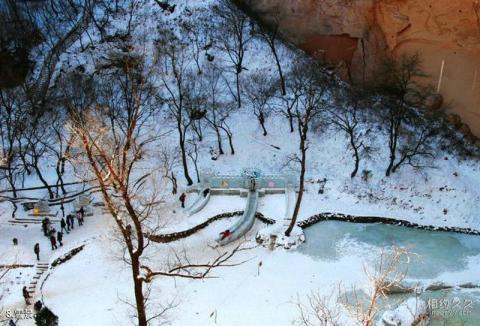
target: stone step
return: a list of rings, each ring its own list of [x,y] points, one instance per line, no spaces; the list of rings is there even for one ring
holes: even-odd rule
[[[9,220],[8,223],[15,224],[41,224],[41,222],[31,222],[23,221]]]

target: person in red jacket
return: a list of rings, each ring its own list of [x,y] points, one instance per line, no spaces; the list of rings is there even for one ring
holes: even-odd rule
[[[179,198],[179,199],[181,202],[181,207],[184,208],[185,208],[185,206],[186,194],[184,193],[182,193]]]
[[[232,235],[232,232],[228,229],[220,233],[220,237],[221,235],[220,239],[221,241]]]

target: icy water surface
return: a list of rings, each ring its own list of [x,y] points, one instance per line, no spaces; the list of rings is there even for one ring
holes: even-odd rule
[[[365,255],[366,259],[373,258],[374,253],[380,253],[382,248],[403,247],[414,253],[411,257],[408,274],[409,278],[431,279],[445,272],[454,272],[464,270],[471,261],[480,261],[480,236],[462,234],[447,232],[428,231],[392,225],[374,224],[358,224],[335,221],[324,221],[305,229],[306,242],[299,247],[299,251],[312,257],[324,260],[335,260],[345,255]]]
[[[441,281],[446,277],[446,284],[472,282],[476,284],[480,281],[480,236],[469,235],[447,232],[429,231],[391,225],[375,224],[358,224],[335,221],[325,221],[316,224],[304,230],[306,237],[306,242],[299,247],[299,251],[316,259],[325,260],[336,260],[344,256],[354,255],[364,257],[367,263],[371,263],[378,258],[382,250],[388,250],[395,246],[407,248],[411,253],[407,279],[422,280],[425,285],[435,281]],[[448,290],[422,293],[420,297],[434,306],[434,314],[430,325],[463,325],[480,326],[480,290],[476,289],[468,290],[460,289]],[[389,303],[394,304],[403,301],[407,296],[393,296],[388,299]],[[455,309],[444,309],[447,302]]]

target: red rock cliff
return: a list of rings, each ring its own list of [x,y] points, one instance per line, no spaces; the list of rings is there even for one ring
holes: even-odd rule
[[[406,52],[418,52],[423,60],[423,68],[430,76],[428,82],[437,87],[443,60],[444,66],[440,92],[451,107],[450,111],[459,115],[470,127],[475,135],[480,136],[480,0],[240,0],[262,19],[270,22],[275,16],[279,22],[281,31],[284,37],[311,54],[324,57],[331,62],[346,67],[351,79],[360,80],[370,77],[386,53],[397,55]]]

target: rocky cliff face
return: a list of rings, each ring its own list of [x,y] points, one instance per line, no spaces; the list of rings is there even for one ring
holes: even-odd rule
[[[345,76],[354,80],[361,80],[371,77],[385,54],[399,55],[406,52],[418,52],[422,57],[424,70],[429,74],[428,83],[438,87],[452,113],[460,116],[462,121],[468,124],[475,135],[480,136],[480,0],[453,1],[449,0],[275,0],[238,0],[266,22],[278,21],[280,30],[284,37],[314,56],[321,57],[342,68]],[[443,61],[443,73],[440,72]]]

